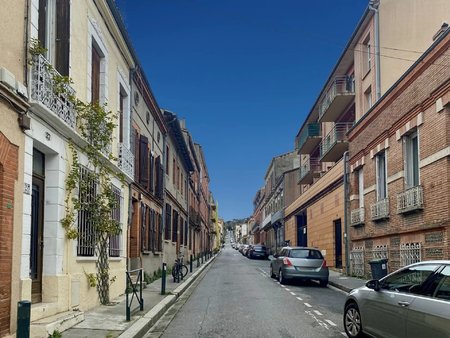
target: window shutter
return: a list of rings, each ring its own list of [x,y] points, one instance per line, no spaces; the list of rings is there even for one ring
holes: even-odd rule
[[[38,27],[38,38],[41,46],[43,47],[47,47],[47,10],[48,0],[39,0],[39,6]]]
[[[154,156],[153,156],[150,151],[149,162],[149,169],[150,173],[149,178],[149,191],[153,193],[154,189]]]
[[[158,251],[162,251],[162,215],[158,214]]]
[[[70,23],[70,0],[57,0],[56,3],[56,27],[55,54],[56,58],[55,63],[55,67],[60,74],[65,76],[69,76],[69,65]]]
[[[147,188],[148,182],[148,140],[146,136],[141,135],[140,140],[140,168],[139,183],[140,183],[146,188]]]
[[[133,151],[135,158],[134,169],[135,177],[135,181],[138,182],[139,180],[139,176],[140,162],[139,160],[140,156],[139,152],[140,148],[140,136],[137,131],[133,128],[134,140],[133,145],[134,143],[134,151]]]
[[[91,64],[92,68],[91,77],[91,102],[99,102],[100,96],[100,63],[101,57],[95,46],[92,45],[92,57]]]

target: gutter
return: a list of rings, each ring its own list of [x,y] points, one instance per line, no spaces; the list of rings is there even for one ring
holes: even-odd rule
[[[376,82],[376,100],[378,101],[381,96],[381,89],[380,56],[380,40],[379,33],[380,29],[379,18],[379,0],[371,0],[368,7],[369,9],[374,12],[374,38],[375,60]]]

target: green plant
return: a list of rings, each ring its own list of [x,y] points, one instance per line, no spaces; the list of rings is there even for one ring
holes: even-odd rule
[[[53,332],[53,333],[48,335],[48,338],[60,338],[62,337],[62,333],[57,330],[56,330],[54,331]]]
[[[89,287],[96,287],[97,285],[97,278],[95,274],[93,273],[86,273],[85,271],[85,275],[87,279]]]

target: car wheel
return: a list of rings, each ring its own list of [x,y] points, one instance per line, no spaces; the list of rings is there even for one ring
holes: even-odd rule
[[[320,280],[319,282],[321,287],[326,287],[328,283],[328,279],[324,279],[326,280]]]
[[[276,275],[274,274],[272,264],[270,267],[270,274],[271,278],[276,278]]]
[[[344,327],[347,334],[350,338],[358,338],[363,337],[361,317],[359,309],[356,303],[351,303],[346,306],[344,313]]]
[[[286,284],[286,280],[283,275],[281,268],[279,271],[279,276],[278,274],[280,284]]]

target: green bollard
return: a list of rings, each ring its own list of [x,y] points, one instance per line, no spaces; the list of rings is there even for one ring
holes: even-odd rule
[[[29,338],[30,336],[30,319],[31,303],[32,302],[25,300],[18,302],[17,315],[17,338]]]
[[[163,263],[162,268],[161,291],[161,295],[165,295],[166,285],[166,275],[167,267],[166,263]]]

